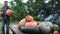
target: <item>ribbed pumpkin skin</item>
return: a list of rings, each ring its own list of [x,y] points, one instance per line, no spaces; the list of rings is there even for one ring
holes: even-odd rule
[[[25,19],[23,19],[19,22],[18,27],[19,28],[23,27],[25,23]]]
[[[29,15],[28,14],[25,18],[27,22],[31,22],[35,20],[34,19],[32,16]]]
[[[25,27],[31,28],[38,27],[39,27],[39,22],[33,20],[35,19],[31,16],[29,15],[27,15],[24,19],[20,20],[19,25],[18,23],[18,28]]]
[[[54,30],[59,30],[59,26],[56,24],[54,24],[53,27]]]
[[[25,25],[25,27],[30,28],[35,28],[37,25],[37,23],[33,22],[27,22]]]
[[[8,9],[6,12],[6,13],[8,16],[12,16],[13,13],[12,10]]]
[[[51,30],[50,26],[45,23],[46,22],[41,22],[40,24],[40,28],[43,33],[49,33]]]
[[[59,34],[59,32],[58,31],[54,31],[53,34]]]

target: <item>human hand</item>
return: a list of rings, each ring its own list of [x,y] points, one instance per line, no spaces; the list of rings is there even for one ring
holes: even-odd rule
[[[2,16],[3,12],[0,12],[0,16]]]

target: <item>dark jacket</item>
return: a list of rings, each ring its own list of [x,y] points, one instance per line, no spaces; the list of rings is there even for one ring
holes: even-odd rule
[[[7,9],[10,9],[8,5],[7,7],[5,6],[3,7],[2,7],[1,11],[3,12],[2,19],[9,19],[11,18],[7,15],[6,14]]]

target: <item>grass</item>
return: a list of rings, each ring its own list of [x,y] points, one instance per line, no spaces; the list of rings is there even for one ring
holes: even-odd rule
[[[2,34],[2,30],[1,26],[2,26],[0,21],[0,34]]]
[[[2,27],[1,29],[2,25],[0,20],[0,34],[2,34]],[[18,22],[16,21],[14,22],[10,22],[10,24],[18,24]]]

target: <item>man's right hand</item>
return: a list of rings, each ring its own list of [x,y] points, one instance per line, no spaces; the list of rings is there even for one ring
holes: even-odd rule
[[[0,16],[2,16],[3,12],[0,12]]]

